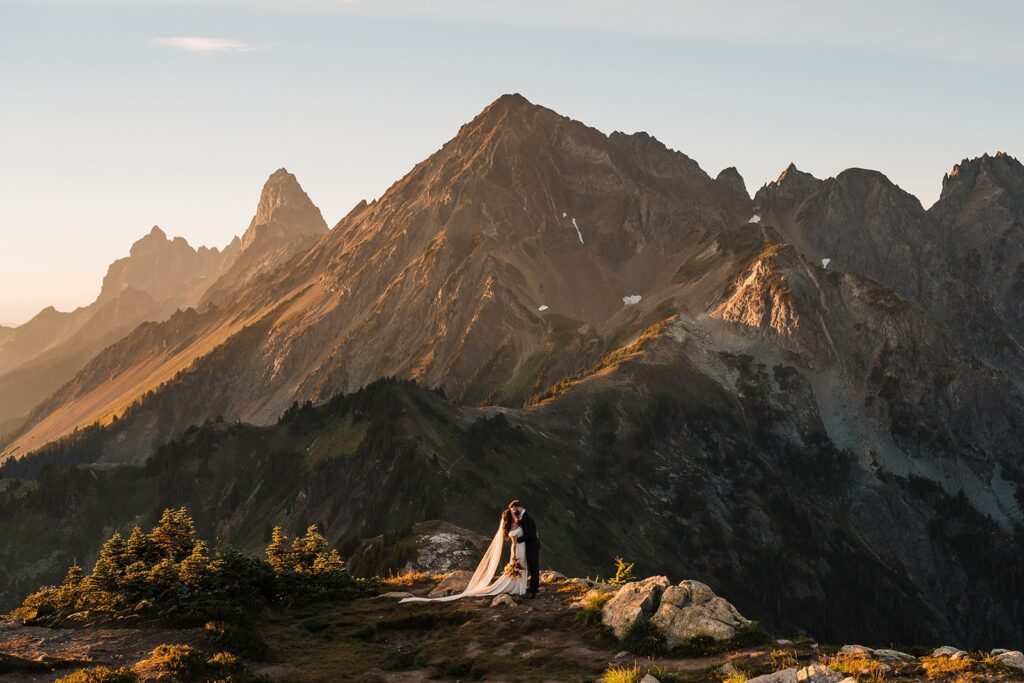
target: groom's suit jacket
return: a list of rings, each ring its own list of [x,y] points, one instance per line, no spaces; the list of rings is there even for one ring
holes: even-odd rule
[[[519,541],[526,544],[527,548],[534,547],[539,547],[539,540],[537,533],[535,522],[527,510],[519,521],[520,526],[524,532]]]

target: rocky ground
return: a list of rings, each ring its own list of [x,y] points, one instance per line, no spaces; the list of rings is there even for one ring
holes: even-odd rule
[[[256,626],[257,635],[269,646],[264,654],[246,659],[252,674],[274,681],[606,681],[610,683],[660,683],[711,681],[773,683],[852,683],[856,681],[1024,681],[1024,655],[1014,651],[970,653],[954,648],[873,649],[857,645],[827,646],[806,637],[780,638],[764,634],[706,586],[689,580],[673,586],[661,576],[614,587],[548,573],[540,596],[533,600],[505,596],[440,603],[398,604],[402,596],[456,593],[468,578],[464,571],[447,575],[412,574],[388,580],[381,595],[349,603],[324,603],[268,612]],[[56,681],[83,667],[133,667],[140,680],[180,680],[139,665],[159,643],[188,644],[208,652],[227,648],[203,629],[113,628],[50,629],[5,622],[0,633],[0,678],[4,681]],[[644,657],[630,652],[645,649],[644,624],[655,623],[663,640],[657,653]]]

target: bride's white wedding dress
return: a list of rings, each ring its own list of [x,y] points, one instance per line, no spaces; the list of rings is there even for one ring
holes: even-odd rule
[[[512,543],[509,562],[498,577],[494,578],[500,562],[505,536],[503,528],[500,524],[497,532],[465,590],[459,594],[436,598],[411,597],[403,599],[401,603],[411,602],[452,601],[464,598],[496,596],[502,594],[522,595],[526,593],[528,579],[525,544],[517,542]],[[516,540],[523,535],[522,529],[517,527],[507,534]],[[518,577],[510,568],[518,562]]]

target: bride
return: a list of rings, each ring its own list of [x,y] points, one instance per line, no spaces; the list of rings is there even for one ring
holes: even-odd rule
[[[527,588],[526,555],[525,544],[517,541],[524,533],[514,512],[506,509],[503,513],[499,527],[492,541],[465,590],[458,594],[444,597],[434,598],[411,597],[403,599],[400,603],[413,602],[428,602],[433,601],[444,602],[473,597],[487,597],[501,594],[524,595]],[[509,541],[511,545],[510,559],[499,578],[493,579],[500,560],[503,541]]]

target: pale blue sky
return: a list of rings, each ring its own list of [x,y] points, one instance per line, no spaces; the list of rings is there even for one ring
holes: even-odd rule
[[[854,165],[879,169],[929,206],[938,196],[943,173],[962,158],[1000,150],[1023,155],[1024,2],[835,2],[585,0],[494,2],[487,0],[0,0],[0,322],[22,322],[47,304],[65,310],[93,300],[106,267],[154,224],[197,245],[222,246],[248,225],[264,178],[281,165],[295,173],[331,226],[362,198],[373,199],[499,95],[511,91],[608,132],[643,130],[692,157],[712,176],[728,165],[737,165],[751,193],[790,162],[823,178]]]

